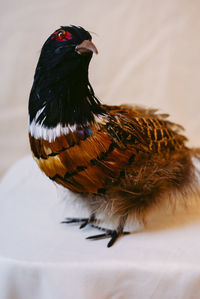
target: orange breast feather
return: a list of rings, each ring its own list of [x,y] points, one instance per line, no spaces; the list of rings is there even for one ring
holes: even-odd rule
[[[116,181],[122,171],[133,153],[131,149],[122,150],[116,146],[105,130],[99,130],[94,127],[91,128],[92,134],[82,139],[78,135],[77,133],[71,133],[65,136],[58,137],[51,143],[45,140],[38,140],[29,135],[32,152],[41,170],[50,178],[56,182],[75,192],[92,193],[97,193],[104,188],[107,183],[111,181]]]

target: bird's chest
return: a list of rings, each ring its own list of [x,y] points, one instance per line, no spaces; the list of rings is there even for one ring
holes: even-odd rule
[[[108,181],[115,181],[127,160],[126,154],[123,158],[121,154],[121,162],[114,157],[119,155],[118,150],[107,136],[106,132],[85,128],[84,129],[74,130],[72,133],[72,130],[66,130],[65,134],[58,134],[55,138],[55,132],[46,132],[41,130],[39,138],[37,138],[37,135],[33,136],[29,135],[31,150],[36,161],[41,170],[52,180],[75,192],[92,193],[97,193],[104,188]],[[54,137],[46,138],[46,136],[54,136]]]

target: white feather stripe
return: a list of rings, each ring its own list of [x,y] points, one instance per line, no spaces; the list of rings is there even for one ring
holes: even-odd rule
[[[56,138],[61,136],[69,134],[70,131],[73,132],[77,130],[77,125],[69,126],[71,125],[65,126],[63,126],[59,123],[56,127],[50,128],[48,128],[41,124],[35,123],[34,119],[29,125],[29,132],[31,136],[37,139],[43,139],[50,142],[55,141]]]
[[[45,107],[42,107],[37,113],[35,117],[30,124],[30,118],[29,121],[29,132],[31,136],[37,139],[43,139],[47,141],[52,142],[58,137],[69,134],[71,131],[72,133],[76,131],[80,125],[76,125],[78,124],[64,126],[60,123],[58,123],[55,127],[49,128],[47,127],[43,124],[46,117],[45,115],[42,121],[41,119],[39,124],[38,119]],[[95,121],[101,123],[104,119],[104,117],[100,115],[96,115],[98,116],[95,116]],[[89,125],[89,123],[86,123],[84,127]]]
[[[60,136],[69,134],[70,131],[73,132],[77,129],[77,125],[76,124],[72,126],[68,125],[69,126],[62,126],[59,122],[55,127],[49,128],[45,127],[43,124],[44,121],[46,117],[45,115],[44,118],[41,122],[42,123],[38,123],[38,119],[45,107],[44,107],[38,111],[35,117],[30,124],[30,118],[29,121],[29,132],[31,136],[37,139],[43,139],[50,142],[54,141],[57,137],[61,137]]]

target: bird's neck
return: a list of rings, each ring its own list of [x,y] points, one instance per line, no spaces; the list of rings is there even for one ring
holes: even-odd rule
[[[87,126],[94,121],[95,115],[99,115],[105,113],[95,95],[86,75],[84,78],[80,75],[78,79],[73,78],[60,80],[57,82],[50,82],[47,84],[44,79],[40,81],[39,80],[35,80],[30,96],[29,103],[29,128],[32,136],[40,138],[41,136],[38,132],[46,130],[56,130],[56,128],[63,128],[64,132],[68,127],[73,128],[81,126]]]

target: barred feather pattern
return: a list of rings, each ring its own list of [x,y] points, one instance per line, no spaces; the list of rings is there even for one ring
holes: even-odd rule
[[[183,128],[167,120],[167,115],[157,113],[157,110],[149,109],[144,109],[140,107],[131,107],[127,105],[115,106],[101,105],[107,113],[96,118],[90,126],[80,126],[73,132],[69,130],[68,134],[59,136],[53,141],[37,139],[29,134],[32,152],[40,168],[50,179],[74,192],[82,193],[82,198],[92,213],[104,213],[111,219],[116,217],[121,218],[126,217],[132,212],[142,219],[147,211],[162,200],[164,194],[176,191],[183,193],[192,189],[194,178],[194,170],[192,159],[194,152],[186,147],[185,143],[188,139],[180,133]]]

